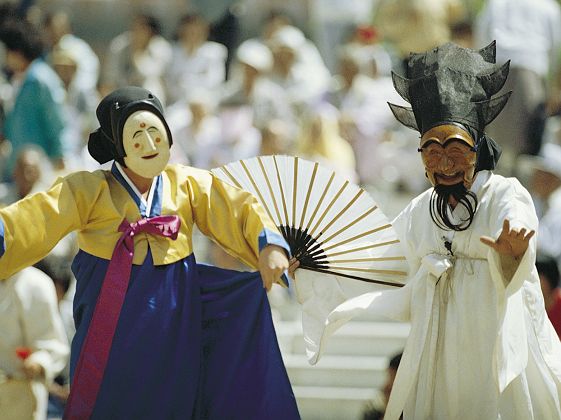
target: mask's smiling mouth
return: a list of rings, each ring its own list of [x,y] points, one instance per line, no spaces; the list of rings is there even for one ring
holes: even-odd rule
[[[155,154],[141,157],[144,159],[152,159],[156,157],[157,155],[158,157],[158,153],[155,153]]]
[[[459,182],[463,181],[464,176],[464,172],[456,172],[456,173],[449,175],[438,173],[435,174],[435,178],[439,184],[448,185],[452,185]]]

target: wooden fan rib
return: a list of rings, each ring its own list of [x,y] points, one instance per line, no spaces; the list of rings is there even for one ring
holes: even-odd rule
[[[352,267],[331,267],[330,265],[329,269],[332,270],[350,271],[363,272],[377,274],[389,274],[393,275],[406,276],[408,272],[398,270],[376,269]]]
[[[345,250],[332,253],[323,253],[323,250],[317,252],[317,253],[321,252],[326,257],[332,257],[346,254],[365,250],[380,247],[396,244],[400,242],[397,238],[395,240],[378,243],[375,243],[355,248],[352,248]],[[310,254],[315,256],[315,253]]]
[[[308,189],[304,205],[300,222],[300,229],[302,229],[307,211],[308,206],[311,195],[312,188],[314,184],[319,165],[317,162],[314,164],[314,168],[313,170],[311,179],[308,185]]]
[[[318,268],[302,268],[307,270],[312,271],[328,274],[330,274],[341,277],[377,284],[398,287],[402,287],[405,285],[402,283],[393,282],[382,280],[373,279],[342,273],[334,272],[330,270]]]
[[[278,208],[270,181],[266,172],[262,161],[262,157],[261,156],[257,158],[257,159],[266,182],[272,201],[279,223],[280,225],[281,219],[282,221],[281,216]]]
[[[298,179],[298,170],[299,158],[295,156],[294,161],[293,178],[292,211],[292,221],[291,226],[295,227],[296,225],[296,199],[297,195]]]
[[[326,243],[328,242],[345,230],[351,227],[370,214],[378,208],[379,207],[376,206],[372,207],[360,216],[328,237],[328,238],[323,239],[323,242]],[[326,227],[326,231],[327,229],[329,227]]]
[[[309,234],[313,236],[316,230],[334,204],[349,184],[349,181],[345,181],[341,188],[339,190],[336,194],[331,200],[331,201],[327,207],[324,211],[322,215],[313,228]],[[318,234],[318,238],[321,234],[321,231],[319,236]]]
[[[403,256],[397,256],[393,257],[381,257],[361,258],[355,259],[333,260],[329,260],[329,264],[349,263],[358,262],[368,262],[391,261],[396,261],[405,260],[407,259]]]
[[[358,199],[362,194],[365,190],[360,189],[358,193],[352,198],[340,212],[335,216],[333,218],[321,231],[325,232],[343,215]],[[327,242],[326,238],[323,242]]]
[[[355,236],[348,239],[335,244],[333,244],[323,248],[324,252],[330,249],[332,249],[336,247],[353,241],[359,238],[364,237],[376,232],[386,229],[390,228],[392,226],[391,224],[387,224],[382,226],[363,233]]]
[[[310,227],[321,206],[330,188],[335,176],[335,172],[332,172],[329,180],[314,210],[310,219],[309,223]],[[312,236],[313,236],[311,232],[310,234]]]
[[[277,177],[277,181],[280,189],[283,207],[285,217],[285,221],[284,225],[287,226],[289,225],[288,217],[288,213],[287,206],[285,198],[284,189],[282,185],[282,181],[280,177],[280,172],[278,166],[277,159],[276,161],[276,156],[273,156],[273,160],[275,167]]]
[[[261,203],[267,212],[272,221],[273,220],[273,216],[268,207],[254,179],[245,162],[242,160],[240,163],[246,174],[249,180],[257,194],[261,202]]]
[[[241,185],[227,168],[228,167],[224,166],[220,168],[232,182],[235,186],[241,189],[243,189],[243,187]]]

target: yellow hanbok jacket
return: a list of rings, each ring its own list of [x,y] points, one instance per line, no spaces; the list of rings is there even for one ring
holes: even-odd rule
[[[120,174],[114,167],[112,171],[78,172],[57,180],[50,190],[33,195],[0,210],[0,218],[3,222],[4,254],[0,260],[0,278],[4,279],[43,258],[64,236],[73,231],[77,231],[79,248],[89,254],[105,259],[110,259],[116,243],[121,235],[117,228],[124,219],[132,223],[144,216],[138,202],[119,178]],[[142,264],[150,247],[154,264],[161,265],[173,263],[193,253],[192,234],[194,224],[231,254],[237,257],[252,268],[257,266],[259,250],[259,236],[266,239],[266,235],[279,234],[276,227],[252,195],[222,182],[206,171],[184,166],[169,165],[161,175],[160,190],[155,199],[160,201],[151,215],[178,215],[182,221],[177,240],[141,233],[135,237],[134,264]]]

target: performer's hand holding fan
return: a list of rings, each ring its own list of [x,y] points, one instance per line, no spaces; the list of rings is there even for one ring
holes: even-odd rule
[[[300,263],[295,282],[297,296],[304,310],[303,321],[308,354],[313,363],[317,360],[319,342],[327,314],[338,305],[351,297],[380,288],[402,286],[407,272],[406,261],[392,226],[369,194],[359,187],[339,176],[331,170],[317,163],[290,156],[262,156],[235,162],[212,170],[214,174],[228,183],[248,191],[255,195],[284,236],[290,246],[292,254]]]

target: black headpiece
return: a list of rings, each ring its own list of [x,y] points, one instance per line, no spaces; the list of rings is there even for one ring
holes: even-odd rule
[[[123,127],[128,117],[133,113],[140,110],[144,110],[152,112],[160,118],[167,132],[170,148],[172,144],[172,136],[168,125],[163,115],[163,107],[161,103],[152,93],[145,89],[133,86],[117,89],[102,99],[96,110],[96,115],[99,121],[100,127],[89,135],[88,150],[91,156],[101,164],[105,163],[113,159],[117,160],[121,162],[125,155],[122,136],[123,131]]]
[[[410,108],[389,103],[395,117],[403,124],[423,134],[430,129],[438,125],[450,123],[458,123],[465,127],[474,137],[478,154],[477,170],[486,169],[493,169],[500,155],[500,147],[491,139],[484,134],[484,129],[501,111],[509,99],[511,92],[492,98],[503,86],[508,76],[510,60],[501,66],[496,65],[496,43],[492,43],[478,51],[460,47],[452,43],[448,43],[427,52],[411,54],[408,63],[406,79],[392,72],[393,85],[401,97],[411,104]]]

